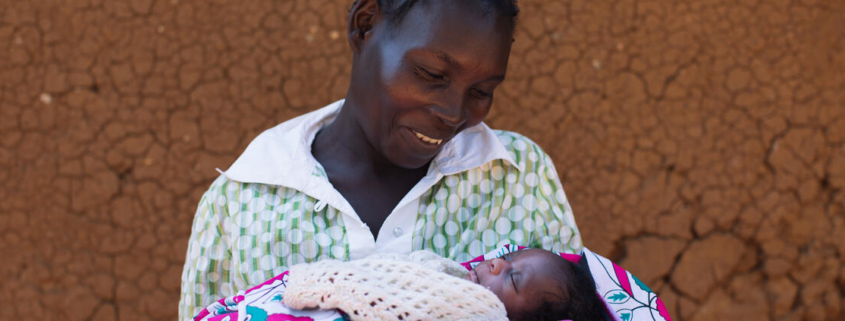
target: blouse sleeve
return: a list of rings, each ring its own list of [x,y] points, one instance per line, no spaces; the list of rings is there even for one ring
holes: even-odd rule
[[[522,204],[532,208],[531,217],[534,224],[534,230],[528,241],[530,247],[536,247],[559,252],[578,254],[583,247],[579,230],[576,223],[569,203],[552,161],[538,145],[523,137],[528,145],[529,159],[526,163],[525,181],[530,183],[526,189],[532,191],[525,193],[533,195],[533,202],[527,202],[523,197]],[[530,160],[535,157],[536,161]]]
[[[204,195],[201,199],[194,219],[182,276],[181,293],[179,305],[179,320],[191,320],[202,309],[221,297],[233,294],[236,289],[232,288],[230,265],[232,254],[229,240],[224,228],[225,217],[229,217],[225,192],[225,188],[220,188],[219,179]]]
[[[544,182],[549,185],[551,193],[546,196],[549,201],[550,206],[546,216],[552,218],[549,225],[550,227],[554,227],[552,222],[556,222],[559,227],[558,233],[552,233],[551,237],[553,244],[560,244],[560,248],[553,246],[556,251],[574,254],[579,254],[583,248],[580,232],[578,228],[570,205],[556,170],[552,161],[547,155],[543,154],[543,165],[539,176],[543,178]]]

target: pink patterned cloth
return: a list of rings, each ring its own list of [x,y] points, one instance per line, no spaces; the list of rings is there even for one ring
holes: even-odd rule
[[[586,263],[596,284],[597,295],[604,301],[608,320],[619,321],[672,321],[664,304],[651,289],[630,273],[609,260],[584,248],[580,255],[557,253],[575,264]],[[282,302],[288,275],[287,271],[255,287],[218,301],[201,311],[193,320],[198,321],[341,321],[349,319],[341,310],[330,310],[302,311],[286,307]],[[526,248],[521,246],[506,245],[501,248],[461,264],[470,271],[478,263]]]

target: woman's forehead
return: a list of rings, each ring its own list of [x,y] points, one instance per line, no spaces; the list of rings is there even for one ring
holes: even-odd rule
[[[390,41],[402,43],[405,48],[435,53],[440,57],[447,57],[446,61],[452,61],[464,64],[485,60],[489,63],[497,65],[502,64],[506,65],[509,54],[512,34],[509,20],[496,14],[486,14],[471,4],[475,1],[465,1],[435,1],[414,6],[401,23],[395,25],[390,23],[384,24],[383,28],[395,28],[395,30],[385,30],[391,34]]]
[[[498,37],[511,37],[513,24],[512,19],[484,10],[472,0],[462,0],[458,1],[428,1],[412,7],[401,22],[393,26],[398,31],[409,31],[417,34],[424,31],[439,33],[443,36],[469,34],[474,34],[478,36],[489,35],[494,35]]]
[[[448,12],[452,12],[464,17],[475,15],[491,16],[498,15],[509,18],[506,20],[510,22],[512,27],[515,22],[515,14],[519,11],[514,3],[508,6],[500,0],[391,0],[376,0],[382,7],[383,12],[387,12],[389,20],[396,22],[402,22],[408,15],[411,12],[418,9],[440,9],[444,5],[450,6]]]

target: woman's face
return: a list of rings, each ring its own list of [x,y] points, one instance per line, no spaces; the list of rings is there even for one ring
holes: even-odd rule
[[[370,34],[362,42],[354,60],[349,96],[355,103],[354,117],[374,149],[394,165],[408,169],[424,167],[458,132],[481,123],[490,110],[495,89],[504,80],[512,39],[512,23],[509,18],[493,13],[485,14],[475,1],[427,1],[416,4],[399,24],[391,23],[378,14]]]

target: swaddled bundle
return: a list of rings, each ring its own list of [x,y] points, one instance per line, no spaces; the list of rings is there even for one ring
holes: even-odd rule
[[[564,254],[507,245],[460,265],[429,252],[415,252],[409,255],[383,255],[350,262],[326,261],[295,266],[292,270],[278,275],[259,285],[211,304],[195,317],[195,321],[251,320],[314,320],[323,321],[380,319],[385,320],[433,320],[437,319],[512,320],[671,320],[662,302],[647,286],[622,268],[585,248],[581,255]]]
[[[480,285],[460,278],[467,274],[467,269],[457,263],[440,257],[429,251],[420,251],[405,255],[387,255],[371,256],[366,259],[347,262],[329,260],[293,266],[290,270],[283,304],[296,309],[341,309],[353,320],[507,320],[507,313],[504,306],[494,293]]]

